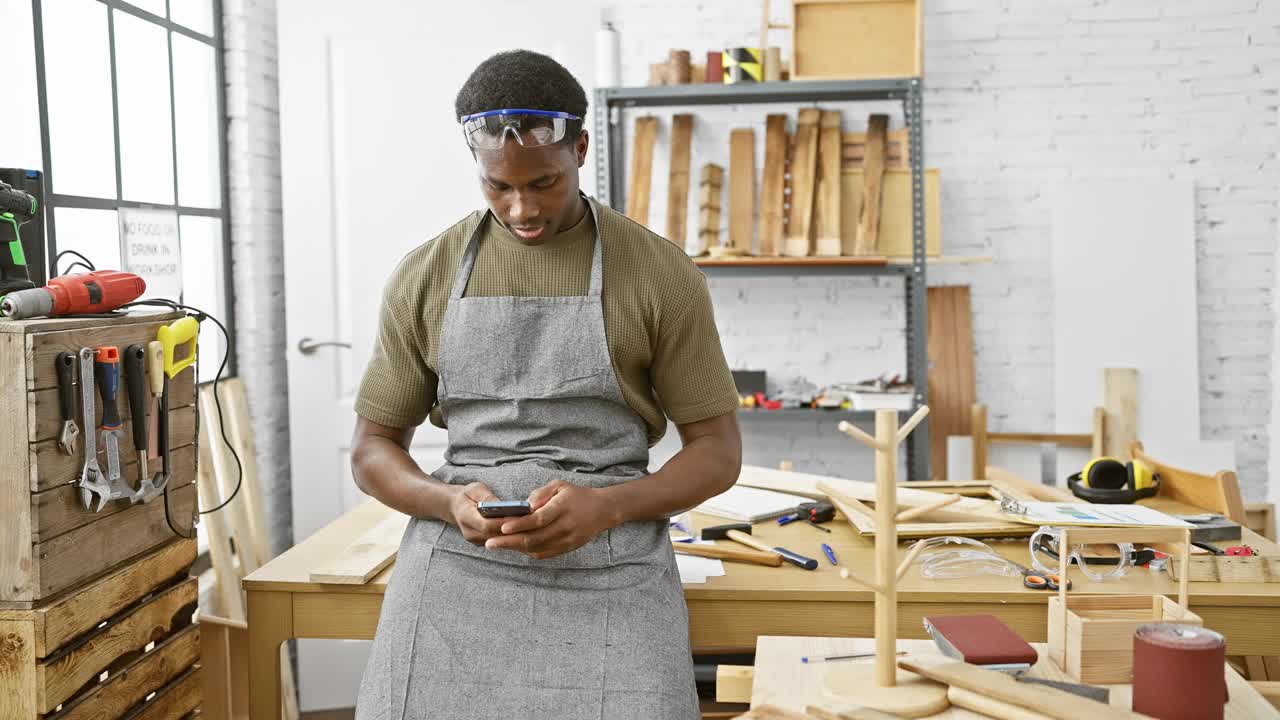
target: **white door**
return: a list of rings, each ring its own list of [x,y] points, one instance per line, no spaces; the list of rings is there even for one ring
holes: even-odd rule
[[[518,2],[492,2],[479,5],[383,1],[355,4],[330,0],[279,0],[280,106],[294,537],[299,542],[365,499],[352,482],[349,466],[354,397],[375,336],[380,296],[386,279],[402,256],[483,204],[471,158],[453,114],[454,96],[476,64],[496,51],[523,47],[555,55],[591,90],[594,13],[568,9],[538,20]],[[367,642],[305,641],[299,643],[302,710],[352,706],[367,653]],[[411,455],[427,472],[440,465],[447,435],[426,424],[416,432]],[[303,352],[298,344],[303,340],[340,343]],[[584,175],[584,187],[589,191],[595,180]]]

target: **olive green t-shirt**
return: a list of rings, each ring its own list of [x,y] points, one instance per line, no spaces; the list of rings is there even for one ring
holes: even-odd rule
[[[704,276],[679,247],[609,208],[593,201],[601,224],[603,272],[602,304],[608,349],[624,399],[646,422],[651,446],[664,434],[667,418],[682,425],[737,411],[737,392],[723,353]],[[413,427],[422,423],[436,404],[439,342],[448,296],[466,244],[485,214],[478,211],[408,254],[393,273],[384,292],[377,339],[356,400],[355,411],[365,419],[391,427]],[[465,296],[574,296],[586,294],[595,235],[589,211],[579,223],[539,245],[524,245],[496,220],[487,222]]]

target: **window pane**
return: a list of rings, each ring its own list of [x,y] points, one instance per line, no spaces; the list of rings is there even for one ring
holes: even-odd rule
[[[217,88],[214,47],[175,33],[172,36],[173,50],[178,182],[178,203],[185,206],[220,208],[219,153],[217,113]]]
[[[95,0],[61,0],[42,3],[48,113],[53,186],[56,193],[106,198],[116,198],[114,127],[112,120],[108,33],[106,7]]]
[[[229,316],[225,306],[225,276],[221,219],[196,216],[181,216],[178,221],[182,250],[183,302],[207,312],[226,325]],[[225,345],[221,333],[215,324],[207,321],[201,324],[198,342],[198,351],[200,355],[200,382],[212,381],[222,360]]]
[[[169,204],[174,203],[172,142],[168,52],[165,28],[121,12],[115,12],[115,38],[123,200]]]
[[[99,269],[118,269],[121,265],[118,219],[117,210],[106,210],[54,207],[57,251],[73,250],[84,255]],[[77,258],[66,256],[59,264],[59,271],[63,270]],[[85,272],[80,267],[74,272]]]
[[[213,36],[213,13],[211,0],[170,0],[170,18],[173,22],[208,36]]]
[[[128,4],[156,15],[162,18],[165,17],[165,0],[128,0]]]

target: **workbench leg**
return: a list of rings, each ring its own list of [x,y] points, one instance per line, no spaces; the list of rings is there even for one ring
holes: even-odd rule
[[[249,700],[249,720],[281,720],[281,677],[280,648],[283,642],[293,638],[293,606],[291,593],[275,592],[249,591],[247,597]]]

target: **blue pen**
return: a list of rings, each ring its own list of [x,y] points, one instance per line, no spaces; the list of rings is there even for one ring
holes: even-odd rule
[[[839,565],[837,560],[833,550],[828,544],[822,542],[821,547],[824,553],[830,561],[832,565]]]

